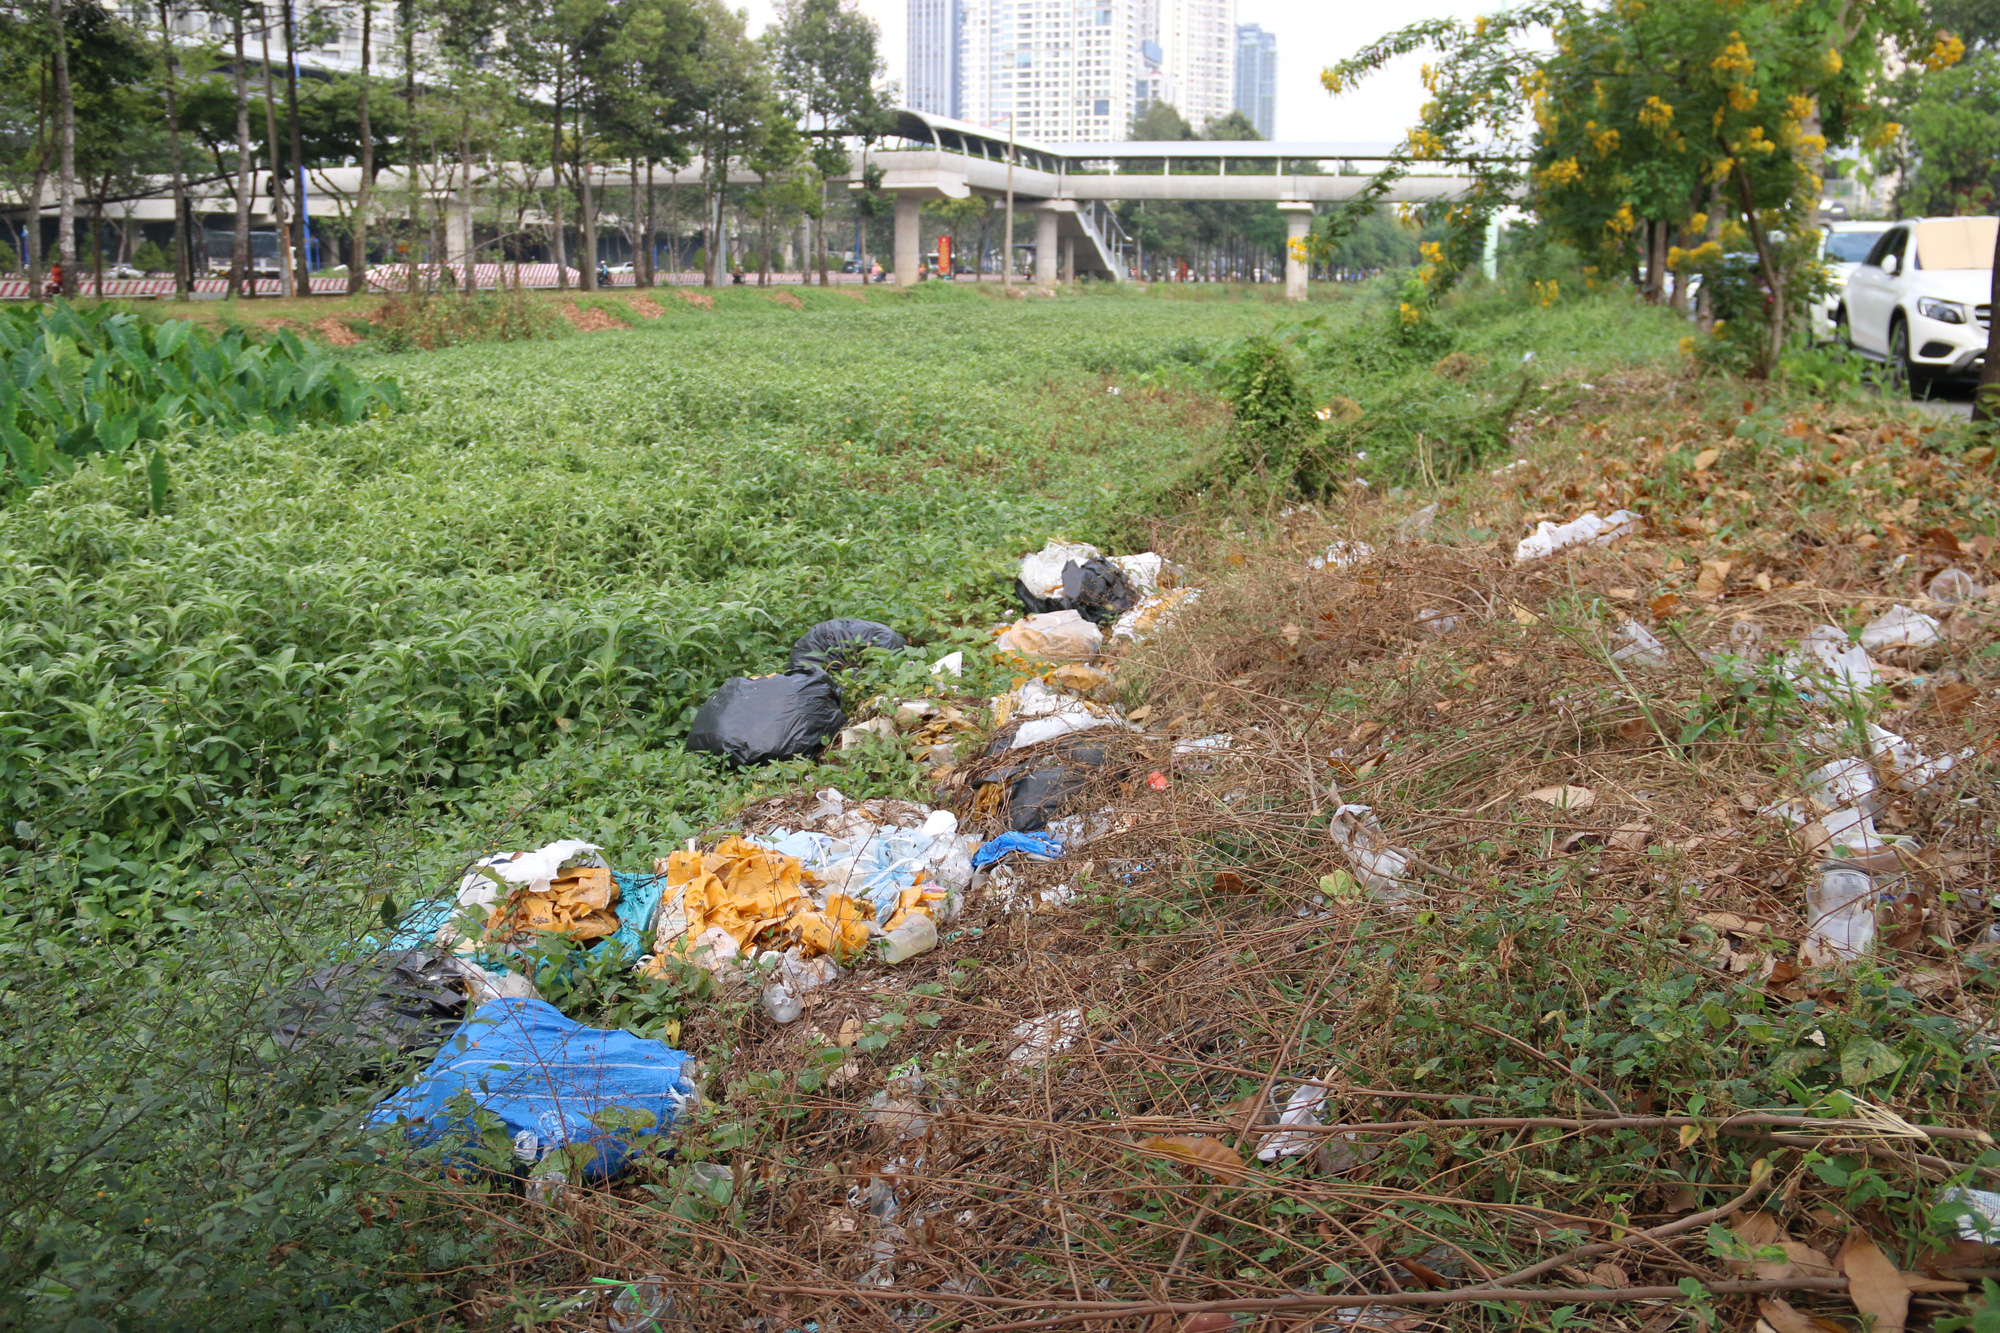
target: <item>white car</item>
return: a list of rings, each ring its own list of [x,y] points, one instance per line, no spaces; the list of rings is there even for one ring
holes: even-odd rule
[[[1813,307],[1812,316],[1815,334],[1823,339],[1836,334],[1836,315],[1840,308],[1847,280],[1866,257],[1882,234],[1895,224],[1885,221],[1843,221],[1826,224],[1822,231],[1821,257],[1828,276],[1830,290],[1822,302]]]
[[[1936,378],[1976,376],[1987,346],[1996,233],[2000,231],[2000,219],[1989,217],[1948,217],[1911,220],[1895,224],[1885,231],[1847,281],[1834,317],[1857,352],[1882,362],[1914,384]]]

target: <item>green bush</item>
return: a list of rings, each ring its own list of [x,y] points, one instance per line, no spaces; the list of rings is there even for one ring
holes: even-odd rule
[[[182,320],[151,324],[107,307],[79,308],[61,301],[0,313],[0,496],[70,475],[81,462],[95,455],[118,454],[189,431],[259,429],[282,433],[306,422],[350,423],[362,419],[378,406],[398,406],[401,392],[391,379],[363,380],[322,347],[306,345],[286,330],[268,344],[253,344],[240,329],[217,336]],[[148,464],[152,508],[160,508],[166,487],[165,458],[156,450]]]
[[[146,273],[172,272],[174,266],[173,257],[167,249],[150,240],[142,240],[134,250],[131,262],[137,268]]]

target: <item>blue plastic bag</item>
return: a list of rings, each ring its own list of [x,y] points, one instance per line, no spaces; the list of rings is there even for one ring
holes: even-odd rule
[[[684,1072],[690,1058],[686,1053],[622,1030],[587,1029],[541,1000],[497,999],[483,1004],[429,1064],[416,1083],[385,1098],[370,1115],[371,1126],[406,1125],[411,1142],[421,1145],[451,1138],[470,1140],[476,1132],[468,1117],[455,1114],[449,1105],[461,1092],[499,1119],[514,1137],[518,1151],[537,1159],[553,1150],[575,1144],[591,1145],[596,1152],[584,1168],[585,1178],[604,1179],[622,1168],[638,1136],[665,1133],[700,1095]],[[602,1127],[592,1119],[613,1110],[623,1122],[652,1116],[651,1128]]]
[[[1029,833],[1009,831],[987,841],[973,854],[972,861],[975,869],[983,869],[999,861],[1011,853],[1020,852],[1038,859],[1057,859],[1063,855],[1063,842],[1060,836],[1047,833]]]

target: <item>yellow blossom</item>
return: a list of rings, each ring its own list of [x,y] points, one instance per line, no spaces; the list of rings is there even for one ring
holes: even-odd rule
[[[1619,208],[1606,222],[1606,229],[1616,235],[1624,235],[1632,231],[1638,224],[1629,201],[1621,204]]]
[[[1793,120],[1803,121],[1815,114],[1815,104],[1813,98],[1793,93],[1788,99],[1786,114]]]
[[[1614,128],[1599,129],[1594,121],[1587,121],[1585,128],[1587,134],[1600,157],[1607,157],[1618,149],[1620,144],[1620,136],[1618,130]]]
[[[1476,36],[1484,36],[1489,26],[1490,22],[1489,18],[1485,16],[1480,16],[1475,19],[1474,26],[1474,32]]]
[[[1406,325],[1411,325],[1420,321],[1422,317],[1422,311],[1417,307],[1408,303],[1400,303],[1399,310],[1402,323]]]
[[[1837,76],[1842,71],[1844,62],[1837,48],[1829,47],[1822,60],[1822,70],[1828,77]]]
[[[1957,64],[1965,53],[1965,43],[1954,35],[1941,33],[1935,38],[1933,47],[1923,60],[1923,66],[1928,71],[1934,72]]]
[[[1582,178],[1582,170],[1573,156],[1553,162],[1537,173],[1537,179],[1544,188],[1556,188],[1575,183]]]
[[[1674,107],[1656,96],[1649,96],[1638,114],[1638,122],[1642,127],[1663,133],[1671,123],[1674,115]]]
[[[1700,234],[1707,230],[1709,218],[1706,212],[1699,211],[1692,214],[1686,222],[1686,230],[1691,233]]]
[[[1747,111],[1755,108],[1759,102],[1760,90],[1742,85],[1734,85],[1729,88],[1727,96],[1731,107],[1739,111]]]
[[[1441,264],[1443,260],[1443,248],[1439,242],[1431,241],[1421,242],[1419,248],[1423,260],[1430,264]]]
[[[1711,60],[1710,67],[1715,72],[1726,75],[1733,72],[1745,79],[1754,74],[1756,66],[1740,33],[1731,32],[1731,41],[1718,56]]]
[[[1726,179],[1735,166],[1735,158],[1725,157],[1717,160],[1710,173],[1710,179],[1712,183],[1718,183]]]
[[[1902,134],[1902,127],[1898,122],[1890,121],[1884,123],[1881,127],[1864,140],[1864,147],[1873,150],[1878,150],[1891,144]]]

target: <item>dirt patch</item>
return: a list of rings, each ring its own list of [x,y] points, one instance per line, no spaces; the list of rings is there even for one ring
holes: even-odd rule
[[[309,327],[330,345],[338,347],[350,347],[358,345],[363,341],[362,337],[344,321],[335,316],[326,316],[312,322]]]
[[[777,291],[768,294],[768,298],[775,303],[797,310],[803,308],[803,303],[797,294],[787,291]]]
[[[638,295],[626,299],[628,307],[641,317],[649,320],[659,318],[664,314],[664,310],[658,303],[648,296]]]
[[[573,303],[563,303],[560,308],[565,318],[579,331],[586,332],[620,329],[626,326],[602,309],[580,307]]]
[[[842,289],[841,294],[857,302],[866,303],[868,298],[866,293],[862,291],[850,289]]]
[[[678,296],[689,304],[703,310],[713,310],[715,304],[714,297],[708,293],[682,289],[677,292]]]

